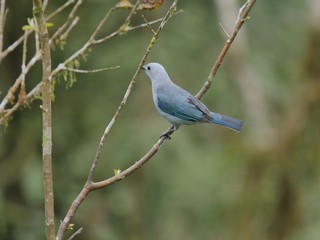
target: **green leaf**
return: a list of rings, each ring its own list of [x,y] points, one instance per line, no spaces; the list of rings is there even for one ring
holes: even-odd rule
[[[114,169],[114,174],[115,176],[121,173],[121,170],[119,169]]]
[[[34,26],[28,25],[24,25],[22,28],[23,31],[34,30]]]
[[[48,22],[46,22],[46,27],[49,28],[54,26],[54,23]]]

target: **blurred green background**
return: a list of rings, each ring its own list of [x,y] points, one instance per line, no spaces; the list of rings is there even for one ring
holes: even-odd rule
[[[124,180],[106,189],[93,192],[85,199],[74,219],[75,229],[84,226],[80,239],[144,240],[183,239],[249,239],[262,240],[269,239],[312,240],[320,238],[320,89],[320,45],[319,10],[317,1],[286,0],[282,1],[271,0],[256,2],[244,26],[223,63],[210,89],[202,100],[211,110],[244,120],[245,126],[240,134],[215,125],[206,124],[181,128],[143,168]],[[86,60],[81,62],[80,69],[93,69],[119,65],[121,69],[91,74],[77,74],[77,83],[69,89],[63,80],[56,86],[53,107],[53,160],[56,221],[57,226],[84,183],[102,133],[118,106],[152,35],[149,28],[143,28],[118,37],[93,48]],[[7,129],[2,128],[0,135],[0,239],[17,240],[44,239],[44,226],[41,145],[42,134],[40,101],[36,100],[27,108],[17,111]],[[200,0],[196,1],[180,1],[178,5],[185,12],[172,18],[166,26],[147,60],[162,63],[174,81],[195,94],[205,81],[226,39],[219,22],[230,32],[242,1],[228,0]],[[149,80],[142,72],[125,108],[108,137],[94,179],[101,180],[112,176],[114,168],[125,169],[145,154],[169,125],[156,111],[153,105]],[[103,16],[118,1],[84,1],[78,13],[80,21],[72,31],[63,52],[57,47],[52,52],[53,68],[82,46]],[[32,1],[6,1],[9,9],[4,35],[5,48],[23,33],[21,28],[32,15]],[[0,66],[0,95],[2,99],[21,71],[21,46],[4,60]],[[128,10],[119,10],[114,12],[99,36],[103,36],[117,29],[128,14]],[[29,92],[41,79],[41,62],[28,75],[26,85]],[[142,12],[149,21],[164,16],[171,3],[167,0],[158,10]],[[51,21],[56,25],[49,29],[51,35],[65,20],[69,9]],[[47,12],[51,12],[65,1],[49,1]],[[141,12],[136,12],[131,25],[143,23]],[[30,36],[28,58],[32,56],[33,37]]]

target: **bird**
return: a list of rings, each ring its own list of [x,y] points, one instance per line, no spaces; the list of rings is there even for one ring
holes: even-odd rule
[[[243,128],[243,121],[236,119],[217,113],[211,112],[200,100],[184,89],[172,82],[164,67],[158,63],[149,63],[141,67],[151,80],[153,101],[156,109],[162,116],[172,124],[172,127],[162,134],[159,138],[164,137],[171,139],[170,135],[179,128],[180,125],[191,125],[199,123],[214,123],[238,132]]]

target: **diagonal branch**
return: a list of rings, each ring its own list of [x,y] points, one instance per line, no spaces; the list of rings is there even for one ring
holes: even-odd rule
[[[248,15],[254,4],[256,0],[249,0],[240,8],[239,13],[237,19],[235,23],[235,27],[230,36],[226,41],[224,46],[221,51],[218,57],[211,70],[207,80],[204,84],[200,90],[196,95],[196,96],[199,100],[207,91],[210,87],[214,79],[214,77],[218,70],[224,58],[236,37],[239,31],[243,25],[246,20],[248,19]]]

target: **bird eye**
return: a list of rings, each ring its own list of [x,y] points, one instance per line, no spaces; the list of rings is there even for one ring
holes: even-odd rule
[[[149,65],[147,68],[147,70],[150,70],[151,69]]]

